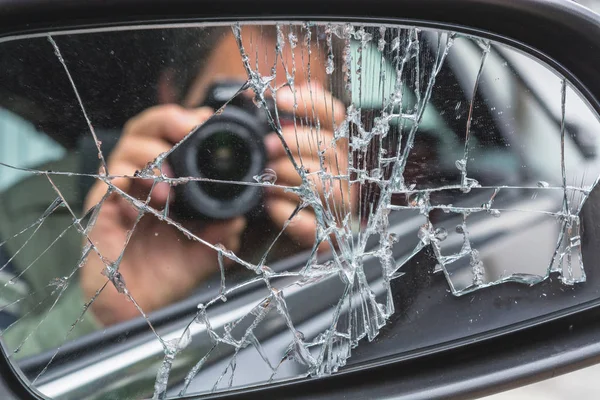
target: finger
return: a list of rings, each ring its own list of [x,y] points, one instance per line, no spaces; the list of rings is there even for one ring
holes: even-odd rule
[[[352,193],[349,192],[345,186],[341,186],[341,187],[334,182],[326,182],[325,185],[327,192],[322,191],[318,191],[320,201],[319,205],[332,212],[336,215],[340,214],[344,215],[351,209]],[[265,187],[265,193],[267,198],[281,198],[297,203],[301,200],[295,192],[276,187]]]
[[[94,185],[86,197],[85,206],[87,209],[99,203],[109,189],[109,187],[113,187],[114,193],[105,201],[109,203],[114,203],[118,205],[119,212],[123,217],[126,224],[137,217],[139,213],[139,208],[133,204],[133,202],[118,191],[122,191],[143,203],[147,201],[151,188],[152,192],[149,202],[149,206],[158,209],[162,209],[173,194],[170,186],[166,183],[158,183],[152,188],[154,181],[151,179],[133,178],[127,177],[132,175],[131,171],[135,169],[135,165],[123,161],[112,165],[114,176],[119,176],[109,180],[108,184],[102,180],[98,180]]]
[[[239,237],[245,228],[247,223],[246,218],[242,217],[237,217],[237,218],[229,220],[210,223],[210,224],[203,228],[199,235],[199,237],[208,242],[215,245],[218,244],[224,244],[230,241],[231,237]]]
[[[168,143],[162,140],[154,138],[128,137],[123,139],[119,146],[115,151],[114,157],[109,160],[109,170],[111,174],[116,175],[134,176],[136,172],[145,168],[147,164],[153,161],[162,153],[167,151],[172,147]],[[119,184],[123,178],[125,183],[120,188],[138,199],[143,199],[148,195],[150,190],[152,190],[152,205],[156,206],[160,203],[166,202],[169,198],[171,188],[168,183],[157,181],[151,178],[136,178],[132,179],[124,177],[115,181]],[[169,177],[173,174],[168,164],[164,163],[161,166],[161,172],[154,171],[155,176],[162,174]],[[115,168],[118,168],[118,174],[115,174]]]
[[[322,128],[331,129],[339,125],[344,121],[346,109],[343,103],[337,99],[318,82],[310,82],[312,83],[296,86],[293,90],[288,86],[277,91],[275,95],[277,106],[279,110],[292,114],[297,118],[304,118],[314,122],[318,121]]]
[[[135,222],[139,218],[143,217],[142,212],[140,208],[121,196],[116,196],[116,202],[118,205],[120,221],[116,221],[125,229],[130,229],[134,226]]]
[[[303,183],[302,178],[292,163],[286,158],[280,158],[268,164],[267,167],[273,170],[276,174],[277,178],[276,183],[279,185],[292,186],[294,187],[299,186]],[[318,160],[310,159],[302,163],[302,166],[308,173],[321,171],[321,168]],[[314,181],[319,180],[318,176],[309,175],[308,178]]]
[[[266,203],[266,209],[273,222],[281,229],[287,224],[284,232],[303,247],[309,247],[315,242],[316,226],[316,220],[314,215],[307,209],[300,210],[294,217],[290,219],[297,207],[298,204],[286,199],[274,198],[276,199],[268,199]]]
[[[337,224],[341,224],[343,221],[345,216],[351,213],[352,205],[350,199],[352,195],[345,193],[335,197],[333,195],[327,198],[320,196],[320,202],[317,204],[310,203],[312,208],[318,207],[322,209],[326,214],[331,216],[335,220]],[[295,193],[276,188],[267,188],[267,194],[265,197],[267,202],[273,200],[284,200],[297,205],[300,201],[299,196]]]
[[[266,206],[269,214],[274,223],[281,229],[285,226],[285,232],[290,238],[298,243],[301,247],[308,248],[314,246],[316,239],[316,218],[313,212],[306,208],[299,211],[292,217],[296,210],[298,203],[284,199],[269,199]],[[318,250],[323,251],[329,249],[330,247],[327,241],[323,241],[319,246]]]
[[[272,160],[281,157],[289,157],[289,153],[297,160],[314,155],[318,154],[319,148],[318,144],[319,140],[315,132],[306,129],[298,128],[297,130],[293,127],[285,128],[281,131],[282,135],[272,134],[265,137],[265,146],[269,160]]]
[[[331,187],[333,191],[336,186],[347,187],[348,182],[345,176],[334,162],[329,163],[327,159],[322,167],[318,159],[311,158],[302,162],[302,166],[307,173],[307,178],[316,185],[316,190],[322,193],[325,189]],[[302,178],[300,174],[289,160],[285,158],[281,158],[268,164],[267,167],[273,170],[277,177],[276,182],[278,185],[296,187],[302,185]]]
[[[130,189],[128,194],[132,197],[144,203],[148,203],[149,206],[158,210],[163,210],[166,206],[167,202],[172,203],[174,199],[175,192],[168,183],[164,182],[156,181],[149,179],[133,178]]]
[[[308,127],[301,128],[292,126],[282,129],[282,139],[276,134],[270,134],[266,136],[264,142],[268,157],[271,160],[288,155],[285,145],[294,158],[298,159],[308,157],[322,157],[329,159],[337,158],[341,160],[347,160],[347,154],[348,148],[346,139],[333,140],[333,135],[330,131],[324,130],[318,130]]]
[[[172,146],[165,141],[157,138],[146,138],[129,136],[124,138],[119,144],[113,155],[109,161],[109,171],[112,176],[116,176],[111,183],[120,189],[140,200],[144,200],[152,189],[152,199],[151,204],[155,207],[165,203],[170,197],[171,188],[168,183],[158,182],[151,178],[128,178],[134,176],[136,172],[143,169],[160,154],[168,151]],[[163,175],[168,176],[172,175],[172,171],[165,162],[161,167]],[[159,171],[154,171],[157,177],[160,173]]]
[[[234,252],[238,251],[240,247],[240,243],[241,235],[245,228],[247,223],[246,218],[242,217],[238,217],[231,220],[211,223],[210,225],[203,227],[198,235],[198,237],[214,246],[221,245],[227,250]],[[191,241],[189,245],[191,249],[187,250],[197,252],[199,258],[213,257],[217,258],[217,252],[207,247],[206,244],[195,241]],[[230,265],[232,261],[227,257],[223,258],[225,266]]]
[[[135,171],[136,166],[126,161],[121,161],[121,162],[113,164],[111,174],[111,178],[108,179],[108,183],[103,180],[99,179],[96,182],[92,187],[86,197],[86,205],[93,206],[99,202],[109,189],[112,186],[125,192],[129,190],[131,186],[131,178],[125,177],[133,175],[131,171]]]
[[[157,137],[162,138],[171,143],[177,143],[187,135],[192,129],[208,120],[213,113],[213,110],[207,107],[190,110],[184,108],[176,105],[163,105],[148,109],[129,121],[125,126],[124,133],[129,135],[147,137]]]
[[[172,186],[168,183],[159,181],[154,186],[152,196],[154,198],[161,203],[173,203],[175,199],[175,191]],[[165,161],[161,166],[162,175],[168,178],[173,178],[174,174],[169,164],[168,165]]]
[[[154,161],[159,155],[170,150],[172,145],[168,142],[159,138],[132,136],[122,138],[115,149],[109,160],[109,172],[114,175],[110,165],[124,161],[136,167],[131,172],[131,176],[137,170],[142,170],[150,163]]]
[[[318,194],[321,202],[321,206],[332,213],[337,218],[342,219],[355,205],[353,198],[352,192],[349,188],[348,181],[343,175],[336,174],[327,170],[328,174],[313,173],[322,169],[318,160],[311,159],[305,166],[308,172],[314,172],[306,177],[312,184],[311,190]],[[302,179],[292,164],[287,159],[281,159],[269,165],[275,172],[277,176],[277,184],[282,186],[297,187],[302,185]],[[295,192],[276,187],[265,187],[267,197],[286,199],[297,204],[299,200],[298,196]]]

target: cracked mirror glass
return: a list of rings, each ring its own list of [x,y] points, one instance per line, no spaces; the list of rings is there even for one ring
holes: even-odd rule
[[[297,379],[315,379],[390,357],[415,357],[477,340],[592,305],[600,299],[596,227],[598,208],[598,117],[575,85],[543,61],[508,45],[458,33],[410,26],[284,21],[132,27],[49,33],[0,41],[0,328],[5,353],[33,388],[51,399],[161,399],[218,392]]]

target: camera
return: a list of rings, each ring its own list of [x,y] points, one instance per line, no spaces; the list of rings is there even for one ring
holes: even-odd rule
[[[272,131],[268,119],[266,110],[255,105],[252,99],[239,92],[246,82],[232,81],[223,81],[213,84],[209,89],[205,100],[202,105],[214,109],[216,114],[198,128],[168,156],[168,161],[176,177],[202,178],[214,181],[255,182],[254,176],[262,174],[266,165],[265,135]],[[262,203],[263,191],[260,186],[198,180],[191,180],[175,186],[175,199],[172,210],[179,218],[190,219],[228,219],[253,212]],[[268,98],[267,107],[274,117],[275,111],[272,100]]]

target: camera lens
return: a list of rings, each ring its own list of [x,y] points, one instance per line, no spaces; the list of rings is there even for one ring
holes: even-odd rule
[[[198,177],[204,180],[186,182],[175,186],[175,202],[173,210],[179,219],[227,219],[246,214],[260,206],[263,191],[262,187],[232,182],[253,182],[253,177],[264,170],[266,161],[266,152],[264,146],[264,137],[269,128],[256,114],[241,108],[230,105],[195,130],[186,141],[176,148],[169,157],[169,162],[176,177]],[[210,182],[205,179],[219,181]]]
[[[252,149],[248,146],[248,142],[233,132],[219,131],[209,136],[198,146],[197,161],[197,167],[204,177],[210,179],[232,181],[243,181],[247,174],[251,166],[251,156]],[[207,194],[216,199],[223,200],[229,200],[238,196],[244,191],[245,186],[219,183],[203,182],[202,185]]]

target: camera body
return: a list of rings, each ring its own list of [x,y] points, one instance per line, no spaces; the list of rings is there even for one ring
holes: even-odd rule
[[[210,107],[216,111],[227,104],[221,111],[196,129],[186,140],[169,155],[168,161],[176,177],[204,178],[212,181],[191,181],[175,186],[175,199],[172,209],[179,219],[196,219],[221,220],[247,214],[262,203],[263,191],[261,186],[227,183],[222,181],[243,182],[255,182],[254,177],[263,173],[267,157],[263,139],[271,130],[265,109],[257,107],[250,98],[238,92],[245,82],[235,81],[222,81],[214,84],[209,88],[206,98],[202,106]],[[274,114],[273,103],[269,100],[268,106]]]

